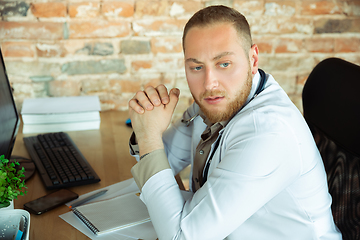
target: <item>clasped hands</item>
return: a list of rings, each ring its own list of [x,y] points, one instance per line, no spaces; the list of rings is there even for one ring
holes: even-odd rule
[[[138,91],[135,95],[129,102],[129,114],[134,132],[139,146],[140,156],[158,149],[163,149],[162,135],[169,125],[170,124],[173,113],[178,101],[180,93],[179,89],[175,88],[171,89],[169,93],[164,85],[161,84],[155,88],[153,87],[148,87],[143,91]]]

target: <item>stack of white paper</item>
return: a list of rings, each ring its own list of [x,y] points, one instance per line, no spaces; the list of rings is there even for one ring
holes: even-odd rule
[[[23,105],[21,113],[23,122],[23,133],[42,133],[49,132],[72,131],[99,129],[100,125],[100,116],[99,111],[101,110],[98,96],[80,96],[78,97],[57,97],[47,98],[25,99]]]
[[[70,211],[66,213],[58,216],[91,239],[102,240],[136,240],[140,239],[147,240],[153,240],[157,239],[156,233],[151,221],[149,221],[124,228],[114,229],[112,231],[105,234],[96,235],[85,225],[83,221],[78,218],[73,212]],[[139,201],[142,203],[140,199],[138,199],[134,202],[122,204],[122,200],[118,201],[114,199],[121,199],[121,197],[130,194],[134,194],[139,191],[139,190],[133,178],[113,184],[104,188],[96,190],[80,196],[79,198],[66,204],[68,206],[70,206],[77,202],[102,190],[107,189],[107,193],[89,201],[84,206],[96,206],[94,204],[101,204],[101,202],[105,204],[109,201],[113,201],[118,202],[114,208],[118,208],[123,209],[125,206],[130,212],[132,208],[136,212],[141,211],[138,209]],[[125,216],[119,213],[118,218],[121,219]],[[99,212],[102,210],[96,208],[95,210]],[[137,196],[135,194],[131,197]],[[141,216],[138,220],[142,219]],[[143,211],[147,212],[147,209]]]
[[[96,234],[100,235],[122,229],[138,225],[142,223],[149,222],[150,218],[147,209],[145,205],[135,193],[130,193],[109,200],[92,203],[77,207],[73,208],[73,212],[81,219],[88,228]]]

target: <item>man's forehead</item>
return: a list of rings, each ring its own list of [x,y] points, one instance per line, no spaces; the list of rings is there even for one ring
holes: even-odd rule
[[[223,41],[227,42],[233,40],[237,42],[242,47],[242,38],[238,34],[233,24],[226,22],[221,22],[223,23],[212,24],[204,26],[194,26],[190,28],[184,39],[184,53],[187,49],[195,44],[203,44],[204,42],[208,42],[219,43]],[[206,39],[203,37],[206,36]]]

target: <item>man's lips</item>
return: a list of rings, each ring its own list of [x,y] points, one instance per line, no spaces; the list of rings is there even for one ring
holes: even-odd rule
[[[225,97],[223,96],[210,96],[203,99],[209,104],[216,104],[222,101]]]

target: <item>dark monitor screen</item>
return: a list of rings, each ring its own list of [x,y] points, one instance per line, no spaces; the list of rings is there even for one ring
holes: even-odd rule
[[[15,141],[19,124],[19,116],[14,101],[10,84],[8,79],[2,54],[0,48],[0,155],[5,155],[5,158],[10,159],[11,154]]]

